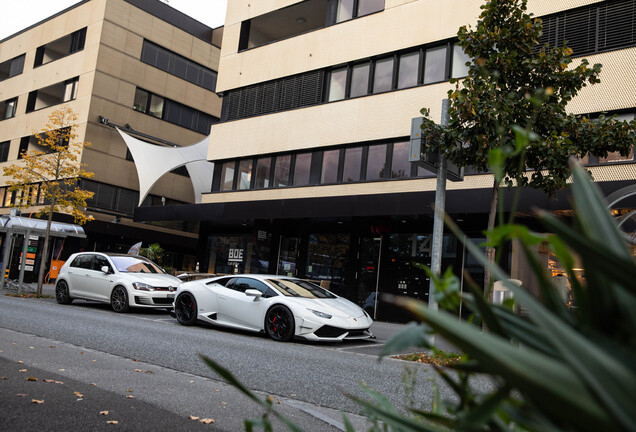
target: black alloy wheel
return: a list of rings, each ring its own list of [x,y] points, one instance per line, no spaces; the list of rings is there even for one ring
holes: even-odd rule
[[[286,307],[282,305],[275,305],[267,312],[265,322],[265,329],[268,336],[277,341],[285,342],[291,340],[294,335],[295,329],[295,325],[293,316],[290,310]]]
[[[196,301],[193,296],[189,293],[181,293],[177,298],[174,304],[174,308],[177,321],[182,325],[188,326],[192,325],[196,322],[197,318],[197,305]]]
[[[114,311],[118,313],[124,313],[129,311],[130,307],[128,301],[128,296],[127,292],[125,288],[121,286],[118,286],[113,289],[111,296],[111,306]]]
[[[67,283],[62,280],[57,283],[55,290],[56,296],[56,301],[60,304],[67,305],[71,303],[73,299],[70,296]]]

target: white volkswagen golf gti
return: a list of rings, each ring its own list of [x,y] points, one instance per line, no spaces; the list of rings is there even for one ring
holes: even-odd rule
[[[95,252],[83,252],[72,254],[59,271],[55,289],[57,302],[61,304],[69,304],[75,299],[92,300],[111,304],[112,309],[116,312],[128,312],[130,307],[151,308],[171,308],[176,290],[180,280],[168,274],[156,264],[150,260],[140,256],[134,255],[103,253]]]

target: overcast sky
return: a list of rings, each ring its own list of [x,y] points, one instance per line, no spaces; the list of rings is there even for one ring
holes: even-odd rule
[[[70,6],[79,2],[79,0],[0,0],[2,5],[0,9],[0,40],[44,19]],[[227,0],[163,0],[163,2],[207,25],[214,28],[224,24]]]

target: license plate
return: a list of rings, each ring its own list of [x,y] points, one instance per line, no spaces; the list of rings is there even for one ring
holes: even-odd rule
[[[167,297],[167,299],[174,300],[175,296],[174,294],[168,294]]]

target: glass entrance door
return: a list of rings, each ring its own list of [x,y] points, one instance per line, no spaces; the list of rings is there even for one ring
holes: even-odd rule
[[[376,319],[380,291],[379,287],[382,244],[382,237],[362,237],[359,242],[358,257],[359,268],[357,273],[358,291],[358,303],[363,305],[363,307],[372,318]]]
[[[298,263],[299,255],[300,237],[287,237],[281,236],[279,249],[277,273],[278,275],[293,276],[298,276]]]

